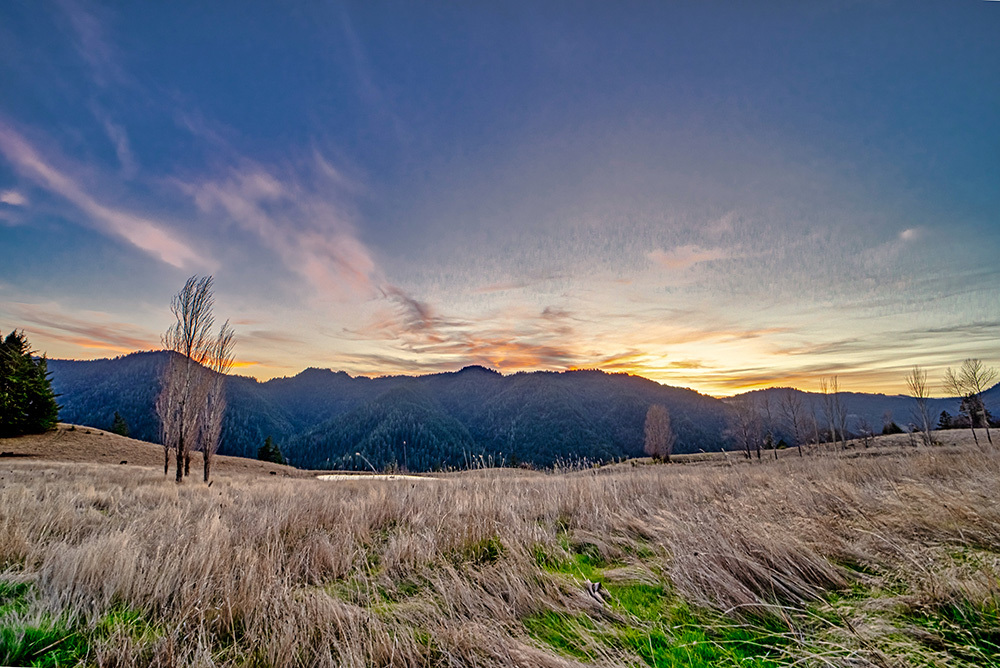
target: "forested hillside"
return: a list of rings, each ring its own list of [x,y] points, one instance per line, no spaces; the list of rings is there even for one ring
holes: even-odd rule
[[[677,453],[721,448],[727,408],[717,400],[689,390],[667,387],[639,377],[590,371],[518,373],[508,376],[480,367],[468,367],[458,372],[412,377],[353,378],[345,373],[310,368],[295,376],[262,382],[239,376],[227,378],[228,405],[220,453],[253,457],[267,436],[272,436],[292,464],[305,467],[332,468],[404,467],[414,470],[467,466],[482,457],[509,464],[528,463],[541,466],[582,459],[601,461],[642,454],[644,416],[650,404],[663,403],[670,411],[677,436]],[[59,419],[109,430],[116,410],[125,418],[134,437],[155,442],[159,440],[155,401],[168,352],[142,352],[110,360],[82,361],[51,360],[50,368],[62,408]]]
[[[644,419],[649,406],[657,402],[668,408],[677,438],[675,453],[724,448],[730,408],[724,402],[688,390],[661,385],[641,377],[592,371],[500,373],[474,365],[457,372],[422,376],[352,377],[345,373],[310,368],[293,377],[260,382],[240,375],[227,378],[228,405],[220,453],[252,458],[269,435],[291,463],[299,467],[363,469],[405,468],[419,470],[466,466],[484,460],[510,465],[525,463],[541,466],[580,460],[605,461],[642,455]],[[81,361],[49,360],[53,388],[59,395],[61,420],[110,430],[116,410],[126,419],[133,437],[158,443],[159,429],[154,407],[161,373],[169,352],[136,353],[111,360]],[[839,396],[848,414],[848,430],[855,433],[863,420],[878,433],[887,418],[905,427],[912,420],[913,398],[841,392]],[[759,410],[769,400],[778,437],[784,436],[779,404],[783,393],[792,392],[800,399],[801,410],[825,425],[823,395],[782,388],[749,393]],[[942,410],[958,415],[958,399],[932,399],[930,405],[935,423]],[[982,395],[991,413],[1000,414],[1000,386]]]
[[[849,432],[855,434],[868,427],[878,434],[887,423],[895,423],[905,430],[910,425],[919,423],[916,401],[910,396],[844,392],[840,392],[838,397],[847,415],[846,425]],[[758,390],[733,397],[725,400],[730,403],[744,397],[756,403],[757,411],[765,412],[764,402],[769,402],[771,411],[774,415],[779,435],[786,436],[787,428],[781,419],[783,394],[793,393],[798,400],[803,416],[807,421],[816,420],[821,430],[825,428],[828,419],[825,395],[786,388],[771,388],[764,390]],[[960,398],[932,398],[927,401],[933,427],[937,426],[942,412],[947,412],[952,420],[960,420]],[[983,401],[992,418],[1000,417],[1000,384],[983,393]]]

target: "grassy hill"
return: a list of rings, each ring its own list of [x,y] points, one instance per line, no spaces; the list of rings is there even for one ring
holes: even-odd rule
[[[331,665],[625,666],[995,666],[1000,642],[1000,512],[995,502],[1000,469],[1000,449],[976,449],[965,432],[947,432],[942,446],[910,448],[908,437],[878,439],[871,448],[822,446],[760,462],[729,455],[702,455],[670,465],[648,465],[642,461],[557,473],[489,469],[452,474],[415,484],[409,480],[328,482],[222,469],[213,486],[167,481],[155,465],[59,461],[52,441],[46,457],[0,458],[0,663],[62,665],[280,666]],[[104,456],[104,446],[136,447],[100,434],[63,434],[51,440],[79,438],[75,451]],[[27,453],[31,441],[7,440],[0,450]]]
[[[74,463],[103,466],[139,467],[162,472],[164,454],[162,446],[114,434],[90,427],[60,423],[57,428],[46,433],[29,435],[10,439],[0,439],[0,466],[6,463],[37,467],[58,463]],[[213,471],[221,475],[268,475],[273,471],[276,475],[301,477],[312,475],[290,467],[238,457],[218,456],[213,460]],[[193,453],[192,470],[200,475],[202,462],[200,453]]]

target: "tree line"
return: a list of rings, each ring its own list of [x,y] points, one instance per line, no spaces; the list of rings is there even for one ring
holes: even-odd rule
[[[801,392],[788,388],[755,392],[737,396],[727,402],[731,410],[726,434],[731,444],[748,458],[761,458],[764,451],[771,450],[776,458],[778,449],[796,446],[799,456],[803,455],[802,444],[834,443],[845,449],[849,440],[857,439],[867,448],[878,434],[908,433],[927,447],[936,443],[933,433],[935,429],[967,427],[971,429],[975,442],[979,443],[976,429],[984,429],[987,441],[992,445],[990,426],[997,426],[985,405],[983,394],[998,380],[998,372],[978,359],[966,359],[957,370],[947,368],[942,385],[944,391],[960,399],[959,416],[954,418],[944,410],[935,425],[931,411],[931,391],[926,370],[914,365],[905,378],[912,404],[909,422],[904,420],[905,429],[897,424],[890,410],[884,413],[880,430],[864,416],[856,416],[854,424],[849,426],[850,416],[844,393],[836,376],[821,379],[818,397],[807,401]]]

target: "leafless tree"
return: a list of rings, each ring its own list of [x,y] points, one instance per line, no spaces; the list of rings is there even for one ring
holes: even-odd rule
[[[795,390],[788,388],[779,394],[778,403],[778,410],[787,426],[790,428],[800,457],[804,455],[801,446],[805,427],[803,409],[801,398]]]
[[[915,365],[906,377],[906,381],[909,392],[916,402],[916,408],[914,412],[914,417],[921,434],[921,440],[926,447],[934,443],[931,431],[932,426],[929,409],[929,391],[927,383],[927,375],[926,371]]]
[[[648,408],[645,424],[645,438],[644,449],[646,453],[655,459],[659,459],[669,463],[676,437],[671,428],[669,412],[663,405],[655,404]]]
[[[978,445],[975,429],[976,418],[980,417],[986,431],[988,441],[992,446],[992,441],[989,429],[989,423],[982,397],[983,392],[989,389],[996,381],[998,377],[997,369],[990,367],[986,367],[980,359],[966,359],[957,373],[948,367],[945,377],[945,386],[947,391],[961,398],[969,398],[974,400],[969,403],[974,407],[970,412],[970,424],[975,440]]]
[[[826,378],[822,378],[820,382],[820,388],[822,395],[824,413],[828,427],[831,441],[837,444],[837,412],[836,397],[838,386],[836,377],[833,377],[831,389],[831,384]]]
[[[778,459],[777,445],[775,439],[775,421],[770,394],[766,391],[761,391],[757,403],[758,413],[760,418],[763,437],[765,447],[770,447],[775,459]]]
[[[732,407],[730,433],[736,441],[743,449],[747,459],[752,459],[752,450],[756,451],[757,459],[761,460],[761,438],[762,426],[756,403],[750,395],[742,395],[728,403]]]
[[[866,416],[861,416],[858,421],[858,426],[859,436],[865,449],[867,449],[872,443],[874,439],[874,431]]]
[[[157,404],[165,450],[165,471],[170,449],[174,450],[176,461],[176,481],[181,482],[189,466],[190,449],[197,443],[202,431],[205,415],[205,404],[211,384],[205,381],[206,365],[212,363],[220,341],[225,338],[229,341],[230,356],[232,336],[227,323],[218,337],[212,336],[214,299],[212,277],[191,276],[171,302],[171,310],[175,317],[175,324],[168,329],[163,338],[165,348],[174,353],[166,368]]]
[[[225,377],[232,368],[234,360],[234,333],[228,321],[220,328],[206,375],[208,385],[203,406],[200,435],[200,444],[203,454],[203,465],[204,481],[209,483],[212,459],[218,447],[222,429],[222,423],[226,406],[225,387]]]

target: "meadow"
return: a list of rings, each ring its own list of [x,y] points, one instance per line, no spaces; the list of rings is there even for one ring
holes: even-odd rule
[[[804,458],[789,449],[778,460],[747,461],[737,454],[685,459],[666,466],[637,461],[590,469],[550,472],[492,469],[446,474],[434,480],[319,480],[222,467],[211,487],[195,481],[177,485],[155,466],[15,457],[0,459],[0,663],[20,665],[179,666],[910,666],[995,666],[1000,648],[1000,450],[975,448],[965,433],[945,432],[945,445],[913,448],[904,437],[879,438],[872,448],[812,447]]]

